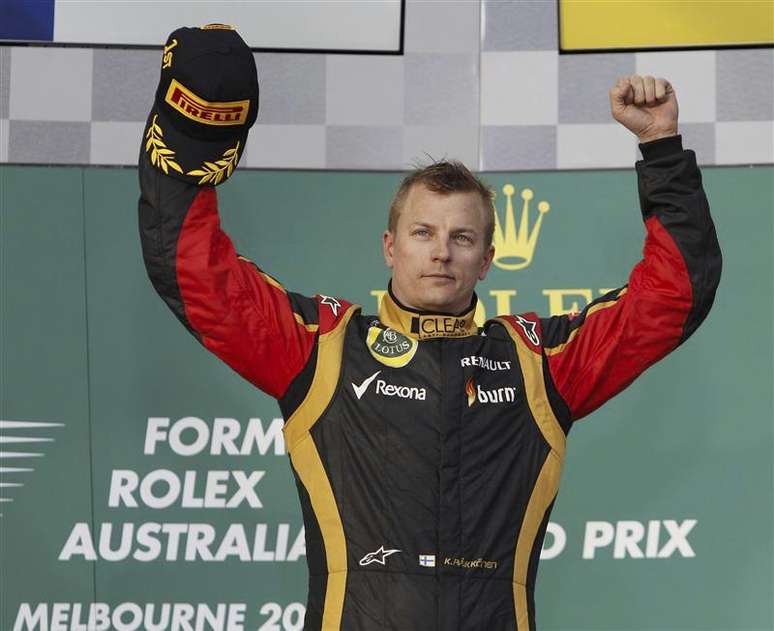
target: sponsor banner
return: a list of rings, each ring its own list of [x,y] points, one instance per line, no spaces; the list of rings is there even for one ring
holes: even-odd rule
[[[2,167],[2,356],[3,411],[0,437],[0,630],[302,630],[307,586],[305,535],[295,483],[289,465],[278,406],[207,352],[169,312],[148,283],[139,248],[136,223],[137,181],[134,170]],[[729,631],[772,628],[772,484],[771,367],[772,329],[738,317],[741,308],[766,324],[772,320],[772,168],[714,168],[702,172],[727,265],[713,311],[694,336],[601,409],[575,425],[569,435],[559,494],[543,543],[535,598],[540,628],[572,629],[582,617],[587,628],[650,629],[722,628]],[[629,271],[641,259],[644,234],[632,171],[497,173],[485,176],[496,191],[498,255],[480,291],[476,325],[499,314],[535,313],[544,317],[580,311],[588,302],[626,284]],[[363,305],[363,314],[375,314],[388,279],[378,242],[400,173],[247,171],[220,191],[223,224],[237,247],[293,291],[320,295],[324,317],[340,316],[343,299]],[[406,405],[420,412],[437,403],[436,393],[414,380],[416,343],[426,343],[374,323],[364,337],[375,363],[361,374],[348,374],[338,386],[355,407]],[[422,572],[500,572],[509,561],[488,550],[401,550],[405,544],[374,536],[350,562],[362,571],[386,571],[399,562]],[[515,367],[507,355],[472,351],[458,359],[465,376],[457,394],[465,419],[482,405],[494,412],[525,396],[524,385],[506,380]],[[513,327],[527,344],[538,343],[539,331],[526,316]],[[30,208],[47,221],[30,222]],[[605,593],[605,607],[588,607]]]

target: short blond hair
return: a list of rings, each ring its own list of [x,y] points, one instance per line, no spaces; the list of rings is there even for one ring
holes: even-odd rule
[[[411,189],[416,184],[422,184],[430,191],[441,194],[449,194],[455,192],[477,192],[480,196],[485,217],[484,245],[486,250],[492,245],[495,225],[495,217],[494,194],[487,184],[475,176],[462,162],[455,160],[439,160],[425,166],[415,165],[415,169],[406,176],[401,183],[390,204],[388,220],[388,230],[394,234],[396,229],[400,213]]]

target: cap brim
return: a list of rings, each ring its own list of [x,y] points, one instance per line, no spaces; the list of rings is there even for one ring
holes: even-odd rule
[[[228,140],[210,141],[195,139],[178,131],[168,119],[163,110],[154,104],[148,117],[142,141],[142,148],[146,153],[152,165],[168,175],[189,183],[200,185],[217,185],[226,180],[233,172],[242,156],[248,133],[248,129]]]

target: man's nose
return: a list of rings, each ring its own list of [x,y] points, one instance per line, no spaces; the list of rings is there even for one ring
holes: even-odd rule
[[[437,237],[434,243],[433,252],[433,260],[446,261],[450,260],[451,251],[449,245],[448,239],[444,237]]]

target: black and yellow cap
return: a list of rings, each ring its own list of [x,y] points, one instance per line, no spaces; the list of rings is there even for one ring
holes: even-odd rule
[[[232,27],[221,24],[210,24],[202,27],[177,29],[169,35],[162,56],[160,79],[153,105],[146,124],[142,147],[153,165],[169,175],[187,182],[203,185],[216,185],[226,180],[232,173],[242,155],[249,130],[257,118],[259,91],[256,67],[252,51]]]

